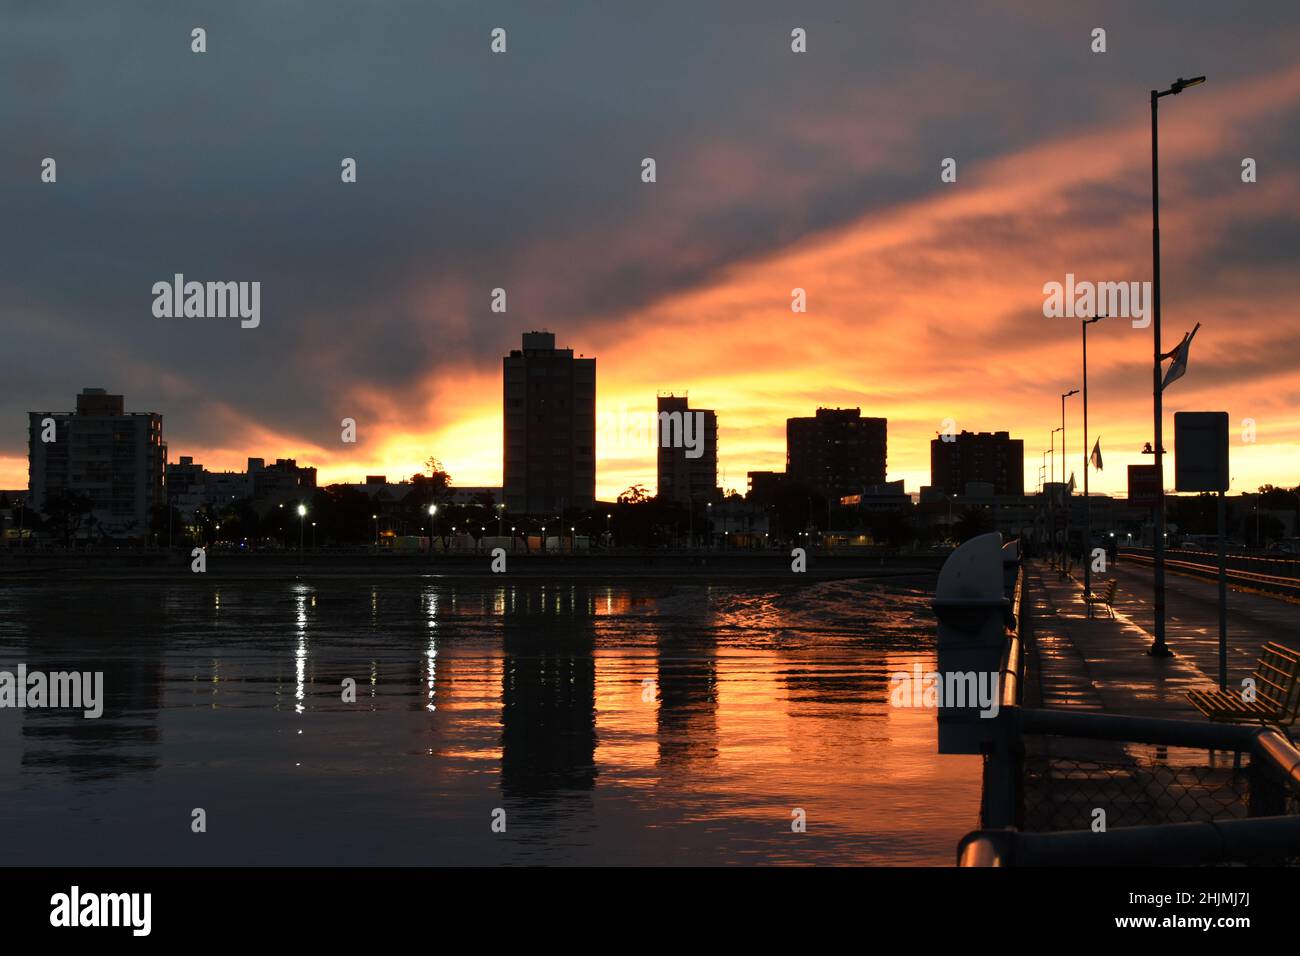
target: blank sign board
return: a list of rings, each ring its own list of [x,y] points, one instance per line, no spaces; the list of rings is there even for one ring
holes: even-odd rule
[[[1228,490],[1229,478],[1228,447],[1229,417],[1227,412],[1177,412],[1174,417],[1175,431],[1175,485],[1178,492],[1215,492]]]

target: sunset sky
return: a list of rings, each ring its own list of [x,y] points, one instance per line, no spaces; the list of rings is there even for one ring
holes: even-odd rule
[[[1234,425],[1232,491],[1300,481],[1300,6],[1287,2],[1009,3],[779,3],[534,4],[394,1],[325,12],[310,2],[145,2],[116,10],[54,1],[8,13],[0,41],[0,336],[0,488],[26,487],[26,412],[67,410],[85,385],[125,393],[128,410],[162,412],[171,459],[189,454],[212,470],[243,468],[246,456],[293,457],[319,468],[321,482],[407,477],[434,454],[460,485],[501,484],[501,358],[528,329],[551,329],[559,345],[598,359],[598,496],[654,481],[654,451],[643,432],[618,425],[653,409],[656,391],[674,391],[719,414],[720,470],[743,493],[746,470],[784,468],[784,419],[835,405],[889,418],[888,478],[929,484],[929,441],[949,418],[962,430],[1007,430],[1025,442],[1025,485],[1032,490],[1065,392],[1079,385],[1079,321],[1043,317],[1044,282],[1151,279],[1149,89],[1204,73],[1208,84],[1160,102],[1164,347],[1201,321],[1187,375],[1165,393],[1169,449],[1175,410],[1228,410]],[[1092,489],[1123,494],[1126,468],[1151,436],[1151,332],[1112,318],[1090,329],[1090,429],[1106,459]],[[262,282],[261,326],[242,330],[237,319],[155,319],[150,288],[178,272],[188,279]],[[1081,404],[1068,403],[1069,466],[1082,483]],[[491,28],[508,30],[508,53],[489,53]],[[208,53],[190,53],[190,30],[207,28]],[[357,419],[358,444],[340,442],[341,418]],[[340,183],[342,158],[357,158],[358,183]],[[57,159],[58,183],[40,183],[42,158]],[[807,314],[791,313],[792,288],[807,290]],[[807,30],[808,52],[790,52],[792,28]],[[939,181],[943,158],[957,159],[957,183]],[[642,158],[657,160],[657,183],[641,183]],[[507,289],[508,312],[490,311],[493,288]],[[1258,182],[1242,183],[1244,157],[1257,161]],[[1090,51],[1095,27],[1106,29],[1107,53]]]

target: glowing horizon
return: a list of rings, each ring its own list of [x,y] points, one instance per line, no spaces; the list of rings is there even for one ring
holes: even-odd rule
[[[59,377],[125,394],[128,411],[159,411],[171,461],[187,454],[211,470],[243,470],[247,457],[292,458],[317,468],[320,484],[361,481],[369,473],[409,479],[431,455],[441,460],[458,486],[502,484],[501,359],[530,328],[550,328],[560,346],[597,358],[597,497],[609,501],[633,483],[656,487],[654,443],[610,438],[609,421],[654,411],[656,393],[671,390],[719,414],[719,484],[745,492],[747,471],[785,469],[785,419],[811,415],[817,407],[853,407],[889,421],[887,480],[902,480],[910,493],[929,483],[929,443],[951,418],[957,431],[1006,431],[1025,442],[1024,488],[1032,492],[1053,429],[1060,425],[1060,393],[1080,387],[1079,321],[1043,317],[1043,286],[1072,274],[1091,282],[1150,280],[1150,134],[1143,90],[1100,99],[1086,122],[1045,129],[975,160],[959,159],[957,183],[940,182],[941,153],[925,146],[920,126],[953,118],[945,88],[925,80],[904,112],[895,89],[858,89],[823,107],[771,112],[769,136],[813,156],[795,162],[734,131],[684,141],[660,165],[660,182],[639,189],[625,225],[520,232],[500,281],[511,293],[507,314],[488,311],[489,289],[469,267],[441,268],[429,251],[416,249],[386,283],[356,284],[353,300],[310,299],[284,322],[269,291],[263,327],[247,331],[153,319],[140,341],[75,319],[57,305],[23,306],[12,315],[62,344],[73,342],[112,376],[69,363]],[[1200,321],[1186,376],[1165,392],[1166,445],[1173,454],[1172,416],[1178,410],[1225,410],[1233,422],[1232,492],[1300,482],[1300,368],[1294,346],[1300,273],[1286,257],[1300,203],[1300,179],[1261,161],[1259,182],[1241,181],[1241,156],[1283,154],[1277,140],[1300,113],[1300,66],[1264,67],[1208,82],[1161,113],[1164,350]],[[1090,327],[1089,445],[1099,437],[1106,469],[1090,477],[1093,492],[1124,495],[1127,465],[1151,462],[1140,450],[1151,438],[1151,332],[1116,318]],[[926,185],[888,190],[844,216],[806,214],[834,178],[865,184],[920,176]],[[779,242],[728,245],[698,224],[757,209],[786,224]],[[1079,397],[1068,401],[1065,470],[1082,487],[1086,454]],[[0,487],[25,488],[28,467],[12,420],[8,445],[0,445]],[[613,277],[643,263],[661,266],[669,277],[623,296],[610,291]],[[257,394],[227,394],[204,380],[203,347],[237,350],[212,372]],[[198,356],[179,367],[146,352],[155,339]],[[357,420],[357,445],[337,441],[343,416]],[[868,107],[877,118],[867,137],[853,116]],[[795,288],[807,290],[807,313],[790,311]],[[9,401],[37,405],[27,389]],[[1024,89],[1018,108],[1038,102]]]

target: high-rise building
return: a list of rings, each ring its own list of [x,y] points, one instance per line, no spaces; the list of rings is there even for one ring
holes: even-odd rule
[[[863,418],[859,408],[845,409],[818,408],[814,416],[787,419],[787,476],[790,481],[809,486],[834,499],[860,492],[866,487],[885,483],[887,450],[887,420],[883,418]]]
[[[1023,467],[1023,440],[1012,439],[1006,431],[976,433],[964,431],[957,435],[941,436],[931,440],[931,487],[947,495],[961,495],[966,493],[966,485],[974,483],[991,485],[995,495],[1023,495],[1024,482]]]
[[[690,409],[686,397],[670,395],[658,396],[657,494],[661,499],[686,504],[721,500],[721,492],[717,483],[717,416],[713,410]]]
[[[155,413],[125,413],[123,397],[99,388],[85,388],[77,398],[74,413],[29,412],[29,507],[47,513],[74,497],[88,501],[90,510],[78,533],[88,537],[145,538],[150,532],[151,518],[164,500],[164,475],[167,451],[162,439],[162,416]]]
[[[574,357],[572,349],[556,349],[554,333],[534,331],[522,334],[522,347],[503,358],[504,488],[506,509],[515,514],[558,514],[567,508],[591,508],[595,502],[596,358]]]

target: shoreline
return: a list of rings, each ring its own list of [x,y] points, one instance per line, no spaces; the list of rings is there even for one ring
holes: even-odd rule
[[[669,552],[561,554],[506,554],[506,571],[493,572],[490,554],[389,555],[313,554],[308,555],[209,553],[205,572],[192,572],[188,556],[154,552],[117,554],[40,553],[0,558],[0,584],[72,580],[160,580],[177,581],[292,580],[304,578],[434,578],[448,580],[614,580],[640,578],[714,583],[759,580],[818,581],[859,578],[885,579],[935,576],[945,557],[937,555],[856,555],[808,553],[806,571],[793,572],[789,555],[778,552]]]

